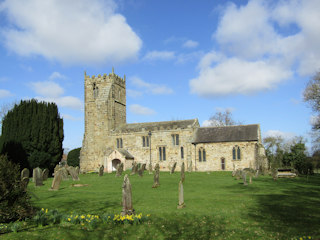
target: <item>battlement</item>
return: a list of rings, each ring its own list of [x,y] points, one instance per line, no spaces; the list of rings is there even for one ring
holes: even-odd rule
[[[112,72],[107,75],[108,74],[103,74],[102,77],[100,73],[97,77],[94,75],[90,76],[86,74],[86,70],[84,73],[85,82],[90,83],[101,83],[106,82],[113,83],[117,84],[121,86],[125,86],[126,82],[126,76],[125,74],[123,78],[114,73],[114,68],[112,68]]]

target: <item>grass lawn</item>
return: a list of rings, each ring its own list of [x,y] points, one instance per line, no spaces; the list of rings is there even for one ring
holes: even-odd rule
[[[63,224],[38,227],[28,225],[16,233],[8,233],[0,235],[0,240],[25,239],[132,239],[297,239],[320,238],[320,174],[312,176],[307,179],[303,177],[292,179],[279,179],[275,183],[270,176],[261,176],[253,180],[251,185],[245,186],[239,181],[232,178],[230,172],[192,173],[186,173],[186,179],[184,185],[184,195],[186,208],[177,210],[178,198],[178,184],[180,177],[180,173],[170,174],[166,172],[160,172],[160,187],[155,189],[151,187],[153,183],[153,175],[149,175],[147,171],[142,179],[138,175],[130,176],[132,186],[133,204],[135,211],[144,215],[150,214],[148,220],[139,225],[130,225],[100,224],[97,229],[91,231],[83,229],[78,225]],[[56,209],[60,212],[68,214],[72,213],[104,215],[104,213],[117,214],[121,212],[122,187],[123,177],[116,178],[114,174],[105,174],[102,178],[96,174],[80,175],[80,181],[76,182],[70,180],[62,182],[59,191],[49,191],[53,178],[48,179],[42,187],[34,187],[33,182],[29,184],[28,189],[32,194],[33,205],[38,208]],[[90,186],[78,187],[72,187],[72,184],[87,184]]]

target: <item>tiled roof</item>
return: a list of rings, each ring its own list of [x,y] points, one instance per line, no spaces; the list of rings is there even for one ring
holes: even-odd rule
[[[119,152],[124,156],[125,156],[126,159],[134,159],[134,158],[127,150],[123,149],[117,149],[118,153]]]
[[[258,141],[259,139],[258,130],[259,132],[259,126],[258,124],[255,124],[251,125],[240,125],[236,126],[214,127],[202,127],[197,129],[195,135],[193,142],[194,143],[203,143],[226,142],[249,141]]]
[[[177,128],[183,129],[193,127],[198,127],[199,125],[198,120],[196,119],[192,119],[190,120],[186,120],[170,121],[156,122],[136,123],[127,124],[122,126],[117,129],[116,128],[116,132],[132,132],[151,131],[166,130],[179,129]]]

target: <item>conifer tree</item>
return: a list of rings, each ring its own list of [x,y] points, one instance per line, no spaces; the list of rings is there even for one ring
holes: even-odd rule
[[[60,161],[63,153],[62,142],[64,137],[63,130],[63,120],[59,115],[56,103],[39,102],[33,98],[32,100],[22,101],[11,110],[7,114],[3,119],[2,126],[2,133],[0,143],[0,153],[7,154],[8,158],[15,163],[19,163],[21,168],[27,167],[31,169],[36,167],[53,169],[56,164]]]

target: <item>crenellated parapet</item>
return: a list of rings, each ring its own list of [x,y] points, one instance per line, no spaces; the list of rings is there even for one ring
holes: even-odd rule
[[[84,75],[85,83],[87,85],[99,84],[104,83],[116,84],[122,87],[125,87],[126,83],[126,78],[125,74],[123,78],[114,73],[114,69],[112,72],[107,75],[108,74],[102,74],[104,75],[99,74],[98,76],[93,75],[91,76],[87,75],[85,71]]]

